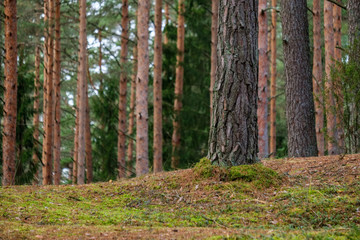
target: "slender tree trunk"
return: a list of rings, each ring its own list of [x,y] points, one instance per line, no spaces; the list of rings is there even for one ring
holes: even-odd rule
[[[3,166],[3,175],[2,186],[15,185],[16,150],[16,130],[17,108],[17,13],[16,0],[5,0],[4,3],[5,27],[5,48],[6,52],[5,61],[5,81],[4,85],[5,89],[4,99],[5,101],[4,108],[2,150]]]
[[[79,97],[78,108],[79,117],[78,126],[79,129],[78,142],[77,182],[79,184],[85,184],[85,172],[86,142],[85,138],[86,114],[86,87],[87,83],[86,79],[87,75],[87,50],[86,27],[86,0],[79,0],[80,22],[80,27],[79,44],[80,48],[79,55],[79,69],[78,74],[79,88],[77,89]]]
[[[54,0],[44,0],[45,8],[45,21],[47,24],[47,30],[45,34],[45,47],[46,61],[43,62],[46,64],[45,72],[46,74],[46,81],[44,85],[44,129],[43,150],[42,157],[44,165],[43,168],[43,185],[47,185],[52,184],[52,175],[53,165],[52,161],[53,139],[54,124],[53,117],[54,119],[53,111],[54,113],[53,104],[53,82],[54,48],[53,34],[54,12]]]
[[[276,34],[277,28],[277,15],[276,10],[277,2],[276,0],[272,0],[271,2],[272,6],[272,18],[271,23],[272,21],[271,32],[271,60],[270,58],[271,64],[271,69],[270,92],[270,144],[269,142],[270,148],[270,158],[275,158],[276,154],[276,89],[277,67],[276,61],[277,53],[277,49],[276,40],[277,32]]]
[[[99,48],[99,58],[98,62],[100,78],[100,85],[99,90],[102,90],[103,88],[103,80],[102,63],[102,57],[103,59],[102,54],[102,32],[99,28],[98,32]]]
[[[55,3],[55,60],[53,76],[54,80],[55,97],[54,106],[55,111],[54,126],[54,182],[55,186],[60,184],[61,176],[60,153],[61,141],[60,134],[60,130],[61,108],[60,109],[61,101],[60,90],[61,68],[60,43],[60,0],[56,0]]]
[[[128,49],[128,35],[129,37],[128,28],[129,23],[128,8],[128,0],[123,0],[122,5],[122,19],[121,24],[122,28],[121,39],[121,53],[120,62],[121,72],[119,88],[120,97],[119,98],[119,111],[118,134],[118,150],[117,154],[118,160],[118,178],[122,178],[126,176],[126,171],[125,167],[126,161],[125,162],[126,154],[126,132],[127,128],[126,123],[126,108],[127,84],[128,78],[126,69]]]
[[[322,82],[322,60],[321,37],[321,15],[320,10],[321,12],[320,0],[313,0],[313,13],[314,11],[313,20],[313,40],[314,44],[313,65],[313,89],[314,93],[315,115],[315,126],[317,142],[318,152],[319,157],[324,155],[324,135],[323,131],[324,125],[324,112],[323,105]]]
[[[162,149],[162,0],[155,0],[155,32],[154,69],[154,87],[153,85],[154,93],[154,135],[153,139],[154,161],[154,173],[160,172],[163,170]]]
[[[338,154],[338,147],[336,142],[337,138],[336,129],[336,117],[334,108],[335,104],[333,93],[333,82],[331,78],[331,69],[334,65],[333,59],[334,59],[334,45],[333,14],[333,3],[326,1],[324,3],[324,20],[325,30],[324,28],[325,36],[325,70],[326,74],[325,89],[326,112],[327,124],[327,132],[328,140],[327,144],[328,148],[328,154],[331,155]]]
[[[34,163],[37,165],[39,165],[40,160],[37,153],[38,149],[39,135],[39,118],[40,98],[39,100],[40,94],[40,47],[36,45],[35,52],[35,65],[34,92],[34,110],[33,123],[34,129],[33,138],[35,142],[35,147],[32,158]],[[34,179],[33,184],[38,186],[39,182],[39,170],[37,170]]]
[[[148,92],[149,70],[149,46],[148,42],[149,36],[149,20],[150,0],[138,0],[138,27],[137,31],[138,41],[138,70],[136,88],[136,127],[137,131],[136,136],[136,175],[138,176],[143,175],[149,172],[148,143]]]
[[[184,71],[183,63],[184,61],[184,51],[185,29],[185,25],[184,27],[185,21],[184,17],[185,11],[185,0],[179,0],[178,17],[177,42],[177,55],[176,72],[175,89],[174,112],[173,128],[172,141],[172,154],[171,167],[174,169],[178,168],[179,164],[179,152],[181,144],[180,121],[180,115],[182,108],[183,83]]]
[[[257,52],[258,1],[231,1],[221,0],[219,8],[218,45],[217,77],[214,89],[214,104],[213,123],[210,131],[208,156],[214,164],[231,166],[233,165],[250,164],[256,162],[258,150],[257,104],[258,67]]]
[[[258,96],[258,107],[257,112],[258,120],[259,136],[258,141],[259,149],[258,158],[265,158],[269,155],[268,146],[268,103],[267,99],[268,97],[267,82],[269,73],[269,63],[267,54],[268,46],[268,32],[267,15],[266,11],[267,7],[267,0],[259,0],[258,16],[259,22],[259,28],[258,45],[259,51],[259,77]]]
[[[282,16],[283,38],[286,78],[286,109],[288,133],[288,153],[289,157],[298,157],[315,156],[318,154],[316,141],[315,122],[312,82],[312,77],[310,61],[309,30],[308,31],[307,9],[306,0],[290,1],[282,1]]]
[[[133,48],[133,74],[131,83],[130,98],[130,109],[129,116],[128,133],[131,137],[133,134],[134,130],[135,102],[136,86],[137,66],[137,44],[135,44]],[[133,166],[132,162],[133,158],[134,143],[132,138],[129,138],[127,152],[127,177],[130,177],[132,174]]]
[[[85,136],[86,138],[86,144],[85,148],[86,154],[86,177],[87,183],[91,183],[93,180],[93,173],[92,154],[92,147],[91,138],[90,119],[90,110],[88,92],[88,85],[86,84],[86,130]]]
[[[75,120],[75,124],[74,143],[74,149],[73,162],[73,166],[72,171],[73,169],[72,176],[72,180],[73,184],[76,184],[77,182],[77,175],[78,157],[78,150],[79,146],[78,142],[79,130],[79,113],[78,106],[79,100],[79,96],[77,93],[77,97],[76,102],[77,103],[75,113],[76,118]],[[79,81],[77,81],[77,89],[79,89]]]
[[[210,88],[210,124],[212,124],[213,103],[213,96],[214,86],[216,78],[217,55],[217,36],[218,18],[218,14],[219,0],[212,0],[212,15],[211,36],[211,57]]]
[[[348,11],[349,27],[349,41],[350,45],[353,45],[355,40],[360,38],[360,20],[359,22],[360,16],[360,1],[358,0],[348,0],[347,7]]]
[[[344,113],[343,108],[344,103],[343,99],[343,95],[341,87],[341,79],[339,78],[334,79],[334,90],[336,106],[336,118],[337,136],[336,140],[339,148],[339,154],[345,152],[345,148],[344,139],[345,141],[344,132],[344,127],[342,117]],[[342,57],[341,42],[341,37],[342,19],[341,21],[342,16],[340,7],[334,4],[333,8],[334,30],[335,33],[334,40],[335,47],[334,52],[334,59],[337,63],[341,62]],[[339,4],[342,0],[338,0]]]
[[[165,6],[165,26],[168,26],[170,17],[169,10],[169,5],[166,1]],[[164,44],[167,45],[168,43],[168,37],[166,32],[165,31],[164,38]]]

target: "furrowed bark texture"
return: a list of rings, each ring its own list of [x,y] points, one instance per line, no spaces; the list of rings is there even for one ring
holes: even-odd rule
[[[276,10],[277,2],[276,0],[272,0],[272,7],[275,9],[272,9],[272,21],[271,19],[272,24],[271,31],[271,48],[270,46],[271,52],[271,69],[270,92],[270,141],[269,145],[270,149],[270,158],[275,158],[276,152],[276,89],[277,67],[276,63],[277,51],[276,38],[277,32],[276,34],[277,26],[277,15]]]
[[[233,1],[221,0],[219,7],[218,46],[217,76],[214,88],[214,109],[212,125],[210,131],[208,156],[211,160],[213,164],[231,166],[235,165],[248,164],[256,162],[258,150],[257,104],[258,65],[257,56],[257,25],[258,1],[253,0],[249,1]]]
[[[178,5],[178,18],[177,41],[177,55],[175,89],[174,112],[173,128],[172,141],[172,152],[171,167],[174,169],[178,168],[180,162],[179,155],[180,148],[181,144],[180,121],[180,113],[182,109],[183,84],[184,70],[183,64],[184,60],[184,50],[185,28],[185,20],[184,16],[185,12],[185,0],[179,0]]]
[[[319,157],[324,155],[324,145],[325,147],[323,130],[324,126],[324,112],[323,105],[322,82],[322,60],[321,37],[321,15],[320,13],[321,9],[320,4],[320,0],[313,0],[313,10],[314,14],[313,19],[313,40],[314,44],[313,65],[313,89],[314,93],[315,115],[315,126],[317,142],[318,152]]]
[[[16,129],[17,107],[17,15],[16,0],[5,0],[4,3],[5,27],[5,51],[6,51],[4,72],[5,76],[5,80],[4,85],[5,89],[4,98],[5,102],[4,106],[3,129],[3,143],[2,145],[3,169],[2,186],[15,185],[16,150]]]
[[[55,61],[53,74],[54,82],[54,90],[55,96],[54,107],[55,111],[54,126],[54,146],[53,150],[54,158],[54,184],[59,186],[61,178],[60,154],[61,141],[60,132],[61,109],[60,107],[61,103],[60,86],[61,72],[60,37],[61,37],[60,32],[60,0],[56,0],[55,3],[55,53],[54,51],[55,57]]]
[[[128,39],[129,35],[128,30],[129,21],[128,10],[128,0],[122,0],[122,16],[121,25],[122,31],[121,36],[121,52],[120,61],[121,73],[119,87],[119,111],[118,134],[118,150],[117,154],[118,162],[118,178],[124,178],[126,175],[126,165],[125,167],[126,161],[125,162],[126,155],[126,132],[127,128],[126,123],[126,104],[127,88],[127,84],[128,78],[126,69],[128,50]]]
[[[291,0],[282,2],[282,12],[283,42],[285,63],[286,79],[286,108],[288,135],[288,153],[289,157],[298,157],[315,156],[318,154],[316,141],[315,122],[312,82],[312,77],[310,61],[310,54],[309,37],[306,0]]]
[[[39,124],[40,122],[39,117],[40,101],[39,96],[40,98],[40,47],[36,45],[35,52],[35,68],[34,89],[34,110],[33,123],[34,127],[33,138],[35,142],[35,144],[36,150],[38,149],[39,133]],[[35,150],[32,157],[33,161],[36,165],[39,165],[40,160]],[[39,182],[39,168],[36,169],[38,169],[34,177],[33,184],[38,186]]]
[[[46,64],[45,70],[46,78],[44,85],[44,128],[43,149],[42,158],[44,165],[42,169],[43,173],[43,185],[47,185],[52,184],[52,174],[53,166],[52,161],[53,133],[54,129],[53,112],[54,112],[53,105],[53,75],[54,49],[53,40],[54,0],[46,0],[44,2],[45,10],[45,22],[47,25],[47,30],[45,30],[45,49],[44,56],[46,53],[46,62],[44,59],[44,64]]]
[[[134,63],[133,68],[133,74],[131,83],[130,104],[129,122],[128,127],[128,133],[131,137],[133,135],[134,129],[135,106],[136,85],[137,67],[137,43],[133,48],[133,59]],[[132,175],[133,167],[133,158],[134,142],[132,138],[129,138],[127,152],[127,173],[127,177],[130,177]]]
[[[334,50],[335,44],[334,40],[333,7],[333,3],[326,1],[324,3],[324,20],[325,50],[325,71],[326,75],[325,88],[325,102],[327,125],[327,140],[328,154],[331,155],[338,154],[337,138],[336,127],[336,117],[334,108],[335,104],[333,93],[334,86],[331,77],[331,69],[334,65],[333,58],[334,60]]]
[[[268,100],[267,102],[268,94],[268,90],[267,83],[269,72],[269,63],[267,54],[268,46],[268,29],[266,7],[267,9],[267,0],[259,0],[258,14],[259,24],[258,48],[259,50],[259,74],[258,99],[259,97],[257,113],[258,121],[259,136],[258,141],[259,149],[258,158],[265,158],[269,155],[268,146]]]
[[[360,34],[360,1],[358,0],[349,0],[347,4],[348,13],[349,23],[349,41],[350,45],[354,44],[354,40],[357,39],[358,39],[359,42]]]
[[[77,179],[78,184],[85,184],[85,171],[86,143],[85,139],[86,107],[86,102],[87,66],[87,53],[86,24],[86,0],[80,0],[79,3],[80,18],[80,22],[79,31],[80,31],[79,38],[79,49],[80,47],[79,56],[79,63],[78,76],[79,86],[78,91],[79,99],[78,108],[79,118],[78,125],[79,131],[78,140]]]
[[[343,95],[341,87],[341,80],[342,79],[338,78],[333,79],[335,99],[336,116],[337,138],[336,140],[338,145],[339,151],[338,153],[344,153],[345,149],[344,140],[344,127],[342,123],[342,117],[344,113],[343,108]],[[335,64],[341,62],[342,55],[341,44],[341,37],[342,19],[341,8],[335,4],[333,7],[334,30],[334,56]],[[338,0],[339,4],[342,0]]]
[[[154,67],[154,93],[154,130],[153,144],[154,158],[154,173],[160,172],[163,170],[162,147],[162,0],[155,0],[155,34]]]
[[[210,125],[212,120],[213,106],[213,90],[216,79],[216,75],[217,57],[217,34],[218,20],[218,16],[219,0],[212,0],[212,15],[211,36],[211,60],[210,81]]]
[[[138,176],[146,174],[149,172],[148,145],[148,92],[149,70],[149,46],[148,42],[149,36],[149,20],[150,0],[138,0],[138,29],[137,33],[138,37],[138,70],[136,88],[136,116],[137,122],[136,129],[137,127],[136,142],[136,175]]]

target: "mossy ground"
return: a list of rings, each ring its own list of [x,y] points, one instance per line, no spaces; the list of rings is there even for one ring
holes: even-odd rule
[[[360,186],[359,174],[360,170],[360,155],[350,155],[343,158],[336,157],[322,158],[294,159],[265,161],[261,164],[223,169],[209,165],[205,159],[193,169],[146,176],[127,180],[78,186],[21,186],[0,188],[0,239],[137,239],[141,238],[152,239],[255,239],[358,239],[360,235]]]

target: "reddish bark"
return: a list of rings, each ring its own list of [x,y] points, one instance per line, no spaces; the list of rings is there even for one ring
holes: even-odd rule
[[[216,78],[217,55],[217,37],[218,17],[218,10],[219,0],[213,0],[212,3],[212,15],[211,36],[211,60],[210,81],[210,124],[212,124],[213,100],[213,90]]]

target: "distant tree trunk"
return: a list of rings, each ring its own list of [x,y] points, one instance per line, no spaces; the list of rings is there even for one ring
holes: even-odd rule
[[[86,114],[86,87],[87,83],[86,79],[87,75],[87,53],[86,24],[86,0],[79,0],[80,21],[79,48],[80,48],[79,55],[79,65],[78,74],[79,88],[77,89],[79,97],[78,108],[79,117],[78,126],[79,130],[78,141],[78,148],[77,171],[77,184],[85,184],[85,172],[86,142],[85,138]]]
[[[90,119],[90,110],[88,92],[88,85],[86,84],[86,130],[85,136],[86,138],[86,144],[85,148],[86,154],[86,181],[87,183],[91,183],[93,180],[93,173],[92,154],[92,147],[91,138]]]
[[[355,39],[359,39],[360,37],[360,20],[359,22],[360,16],[360,1],[358,0],[348,0],[347,6],[349,17],[348,15],[349,23],[349,41],[350,45],[353,45]]]
[[[53,75],[54,49],[53,40],[54,0],[44,0],[45,8],[44,7],[45,14],[45,21],[47,24],[47,30],[45,30],[45,49],[44,56],[46,53],[46,60],[44,60],[46,77],[44,83],[44,127],[43,150],[42,157],[44,166],[43,167],[43,185],[47,185],[52,184],[52,170],[53,166],[52,162],[53,138],[54,125],[53,116],[54,109],[53,108]]]
[[[268,100],[267,102],[268,95],[267,84],[269,72],[269,63],[267,54],[268,46],[268,32],[267,15],[266,11],[267,7],[267,0],[259,0],[258,14],[259,26],[258,46],[259,52],[259,72],[258,77],[259,81],[258,92],[258,107],[257,111],[258,121],[259,136],[258,141],[259,149],[258,158],[265,158],[269,155],[268,146]]]
[[[34,128],[33,137],[35,144],[34,142],[35,147],[32,158],[34,163],[39,166],[40,160],[37,153],[38,149],[39,135],[39,118],[40,98],[39,100],[40,94],[40,47],[36,45],[35,52],[35,68],[34,89],[34,109],[33,124]],[[34,179],[33,184],[38,186],[39,182],[39,170],[37,170]]]
[[[282,1],[282,15],[283,41],[285,65],[286,77],[286,108],[288,135],[288,153],[289,157],[300,157],[313,156],[318,155],[316,139],[314,105],[313,99],[312,78],[310,59],[309,32],[308,27],[306,0],[302,0],[296,1]]]
[[[219,8],[218,45],[217,77],[214,89],[214,108],[212,129],[210,129],[208,158],[215,164],[228,166],[255,163],[257,158],[258,148],[257,105],[258,64],[256,55],[257,51],[258,1],[229,1],[221,0]]]
[[[213,90],[216,79],[216,75],[217,57],[217,36],[218,18],[218,14],[219,0],[212,0],[212,15],[211,36],[211,60],[210,81],[210,126],[212,123],[213,103]]]
[[[148,92],[149,70],[149,46],[148,42],[149,36],[149,20],[150,0],[138,0],[138,27],[137,31],[138,41],[138,70],[136,88],[136,127],[137,131],[136,136],[136,175],[138,176],[143,175],[149,172],[148,143]]]
[[[323,131],[324,125],[324,112],[323,105],[322,82],[322,60],[321,37],[321,15],[320,10],[321,12],[320,0],[313,0],[313,13],[314,11],[313,20],[313,40],[314,44],[313,65],[313,89],[314,93],[315,115],[315,126],[317,142],[318,152],[319,157],[324,155],[324,135]]]
[[[136,86],[137,66],[137,43],[136,43],[133,48],[133,74],[131,82],[130,99],[130,109],[129,116],[128,133],[131,137],[133,134],[134,130],[135,102]],[[129,137],[127,152],[127,165],[126,163],[127,169],[127,177],[131,177],[133,168],[132,166],[133,154],[134,146],[133,139]]]
[[[344,139],[345,141],[344,132],[344,127],[342,122],[342,117],[344,113],[343,108],[344,103],[343,99],[343,95],[341,87],[341,78],[336,78],[338,79],[333,79],[335,99],[336,105],[336,116],[337,138],[336,140],[338,145],[339,150],[339,154],[345,152],[345,148]],[[333,8],[334,30],[335,34],[334,39],[334,59],[337,63],[341,62],[342,57],[341,42],[341,37],[342,19],[341,21],[342,16],[340,7],[334,4]],[[342,0],[338,0],[339,4]]]
[[[184,51],[185,29],[185,25],[184,27],[185,21],[184,17],[185,11],[185,0],[179,0],[178,17],[177,42],[177,55],[176,72],[175,89],[174,112],[173,128],[172,141],[172,152],[171,167],[174,169],[178,168],[179,164],[179,152],[181,144],[180,121],[180,113],[182,109],[183,82],[184,72],[183,61],[184,63]]]
[[[269,142],[270,148],[270,158],[275,158],[276,154],[276,89],[277,67],[276,63],[277,51],[276,38],[277,32],[276,34],[277,26],[277,15],[276,10],[277,2],[276,0],[272,0],[272,14],[271,41],[271,60],[270,58],[271,64],[271,69],[270,92],[270,144]]]
[[[54,126],[54,153],[53,151],[54,157],[54,185],[60,185],[61,176],[60,153],[61,141],[60,134],[60,130],[61,108],[60,109],[61,101],[60,90],[61,68],[60,43],[60,0],[56,0],[55,5],[56,8],[55,13],[55,60],[53,76],[54,80],[55,98],[54,107],[55,111]]]
[[[169,5],[166,1],[165,6],[165,26],[168,26],[170,17],[169,10]],[[168,43],[168,37],[166,32],[165,31],[164,38],[164,44],[167,45]]]
[[[72,183],[75,184],[77,183],[77,175],[78,157],[78,150],[79,146],[78,142],[79,130],[78,124],[79,126],[79,117],[78,104],[76,107],[75,114],[76,117],[75,122],[75,126],[74,141],[74,145],[73,166],[72,171],[73,169],[72,176]],[[77,105],[79,102],[79,96],[77,93],[77,97],[76,101]],[[77,81],[77,89],[79,89],[79,81]]]
[[[5,81],[4,85],[5,89],[4,100],[3,135],[2,143],[3,173],[2,186],[15,185],[16,149],[16,130],[17,108],[17,35],[17,15],[16,0],[5,0],[4,3],[5,27],[5,51],[6,51],[4,72],[5,74]]]
[[[119,111],[118,134],[118,150],[117,154],[118,160],[118,178],[122,178],[126,176],[126,170],[125,166],[126,162],[125,157],[126,159],[126,132],[127,128],[126,123],[126,108],[127,84],[128,78],[126,69],[128,49],[128,39],[129,35],[128,30],[129,21],[128,10],[128,0],[123,0],[122,5],[122,17],[121,26],[122,30],[121,37],[121,51],[120,62],[121,72],[119,88]]]
[[[99,50],[99,57],[98,64],[99,68],[100,82],[99,90],[102,90],[103,88],[103,80],[102,63],[102,31],[100,28],[98,31]]]
[[[334,108],[335,104],[333,93],[333,82],[331,78],[331,69],[334,65],[333,58],[334,60],[334,42],[333,7],[333,3],[326,1],[324,3],[324,19],[325,49],[325,70],[326,74],[325,89],[325,98],[326,103],[325,105],[326,109],[327,127],[327,133],[328,139],[327,143],[328,149],[328,154],[331,155],[338,154],[338,147],[336,142],[337,138],[336,129],[336,117]]]

